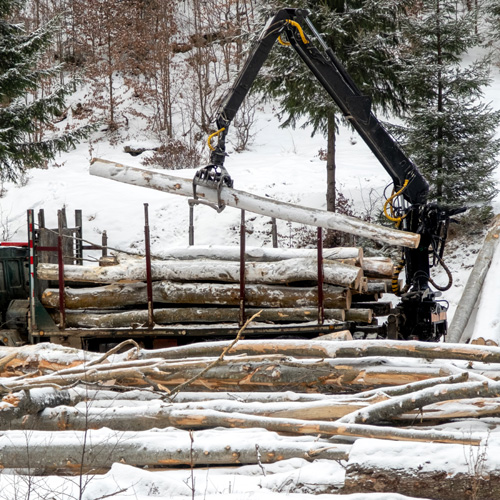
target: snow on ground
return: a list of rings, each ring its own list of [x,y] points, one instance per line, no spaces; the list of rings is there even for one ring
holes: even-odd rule
[[[7,183],[0,201],[0,240],[26,241],[26,210],[44,208],[48,227],[57,227],[57,209],[65,207],[71,224],[73,210],[83,209],[84,238],[99,243],[103,231],[107,230],[110,247],[141,252],[143,248],[144,202],[149,204],[153,253],[167,247],[185,246],[188,241],[188,204],[185,198],[92,177],[88,174],[91,157],[97,157],[139,167],[145,155],[133,157],[123,151],[125,145],[155,145],[154,139],[137,137],[129,130],[129,136],[112,145],[104,139],[81,145],[73,152],[63,155],[46,169],[29,171],[27,184],[20,187]],[[155,498],[170,499],[193,497],[209,500],[217,498],[273,500],[284,497],[300,500],[319,497],[324,500],[339,498],[347,500],[400,500],[409,498],[394,494],[362,494],[342,496],[327,494],[330,485],[342,482],[343,468],[335,462],[318,461],[311,464],[297,458],[272,465],[189,470],[157,471],[140,470],[117,462],[107,474],[81,478],[45,477],[41,478],[4,473],[0,475],[0,499],[24,498],[39,499],[56,498],[60,500],[75,498],[94,500],[98,498],[131,499]],[[248,152],[231,154],[225,164],[238,189],[315,208],[325,208],[326,174],[324,164],[317,155],[325,145],[325,139],[319,136],[312,138],[308,129],[282,129],[270,110],[264,110],[258,115],[256,139]],[[391,180],[359,137],[344,127],[338,137],[337,181],[342,193],[351,200],[360,215],[380,208],[384,189]],[[195,207],[195,244],[237,244],[240,212],[227,207],[220,215],[206,206]],[[451,242],[455,253],[448,261],[455,278],[454,286],[445,296],[453,313],[482,242],[477,240],[464,243]],[[357,440],[356,452],[380,463],[391,458],[393,443]],[[248,214],[248,226],[254,231],[248,238],[248,245],[270,245],[270,224],[267,218]],[[441,459],[448,460],[451,470],[459,470],[463,465],[463,452],[445,456],[449,448],[433,444],[431,468],[442,466]],[[496,109],[500,109],[500,78],[497,69],[494,85],[487,90],[486,96]],[[281,246],[294,246],[292,231],[287,223],[278,222]],[[174,171],[173,174],[192,179],[195,169]],[[496,213],[500,213],[500,195],[493,204]],[[423,443],[416,451],[429,454]],[[445,274],[439,273],[436,280],[445,280]],[[500,168],[496,175],[500,185]]]

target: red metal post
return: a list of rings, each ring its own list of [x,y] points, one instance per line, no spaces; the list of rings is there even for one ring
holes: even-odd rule
[[[246,241],[245,210],[241,210],[240,238],[240,299],[239,322],[240,326],[243,326],[246,320],[245,315],[245,261]]]
[[[57,247],[58,257],[58,273],[59,295],[60,319],[60,329],[64,330],[66,326],[65,303],[64,278],[64,267],[63,244],[63,215],[61,211],[58,211],[58,243]]]
[[[148,212],[148,203],[144,203],[145,229],[145,244],[146,266],[147,289],[148,311],[148,328],[153,328],[154,324],[153,297],[152,286],[151,258],[150,239],[149,217]]]
[[[30,296],[29,305],[29,340],[32,341],[32,332],[37,328],[36,324],[35,303],[35,256],[34,211],[30,208],[27,212],[28,228],[29,263],[29,298]]]
[[[324,322],[324,300],[323,285],[324,281],[323,266],[323,249],[322,228],[318,226],[317,245],[317,255],[318,277],[318,322],[321,326]]]

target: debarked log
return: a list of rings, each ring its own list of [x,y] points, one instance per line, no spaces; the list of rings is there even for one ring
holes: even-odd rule
[[[72,310],[66,313],[66,327],[99,328],[123,328],[132,325],[142,326],[148,323],[148,310],[114,311],[101,312]],[[153,315],[155,324],[220,323],[238,323],[240,315],[240,310],[236,308],[210,308],[190,307],[188,308],[174,308],[156,309]],[[286,323],[293,322],[308,322],[317,320],[318,312],[316,308],[277,308],[273,309],[263,309],[258,318],[258,322]],[[345,321],[345,311],[341,309],[324,309],[324,318],[330,320]],[[351,320],[371,322],[371,310],[361,309],[352,310]],[[246,312],[249,317],[260,311],[255,309],[247,309]],[[54,319],[59,319],[56,313]]]
[[[154,303],[174,304],[239,306],[240,300],[240,289],[239,285],[221,283],[186,283],[162,281],[152,283]],[[105,308],[143,304],[147,304],[147,287],[144,282],[137,283],[119,283],[97,287],[87,288],[65,288],[65,307],[70,309]],[[317,307],[317,287],[292,287],[255,284],[248,284],[245,289],[245,303],[247,307],[280,307],[284,308],[295,307]],[[326,284],[323,288],[324,307],[331,309],[349,309],[351,305],[352,294],[349,289]],[[42,296],[42,302],[46,307],[55,308],[59,307],[59,289],[46,289]]]
[[[417,248],[420,240],[420,235],[375,225],[342,214],[295,205],[248,193],[224,186],[220,190],[202,185],[197,185],[197,197],[215,204],[221,202],[225,205],[255,213],[294,222],[341,231],[393,245]],[[188,197],[193,197],[193,185],[192,180],[157,172],[126,166],[118,163],[100,159],[93,159],[90,169],[90,174],[116,181]]]
[[[238,262],[231,261],[197,260],[195,261],[152,261],[151,271],[153,280],[190,281],[212,281],[238,283],[240,278],[240,266]],[[248,283],[281,284],[300,281],[317,281],[318,271],[316,259],[290,259],[285,261],[271,262],[248,262],[245,267],[245,278]],[[146,267],[143,259],[133,259],[120,265],[104,267],[69,265],[64,267],[64,279],[77,282],[106,283],[111,283],[123,280],[133,280],[144,281],[146,277]],[[343,264],[333,261],[325,260],[323,266],[324,282],[356,289],[360,288],[363,274],[360,268]],[[58,266],[54,264],[38,264],[37,271],[39,279],[58,280]]]
[[[0,436],[0,467],[12,469],[26,468],[26,464],[40,472],[48,473],[57,469],[78,473],[91,469],[109,469],[113,463],[119,462],[142,467],[189,465],[255,464],[260,461],[254,445],[259,444],[260,458],[261,463],[272,463],[282,460],[297,457],[311,461],[319,458],[336,459],[346,459],[350,447],[345,445],[333,445],[324,441],[307,441],[281,437],[272,432],[256,431],[255,439],[249,439],[248,431],[234,430],[216,430],[193,432],[191,441],[190,432],[173,429],[137,432],[111,432],[106,429],[52,433],[41,431],[30,431],[28,442],[25,431],[12,431]]]

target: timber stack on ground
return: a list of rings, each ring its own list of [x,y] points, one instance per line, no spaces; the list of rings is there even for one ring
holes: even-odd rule
[[[307,249],[247,248],[245,255],[244,288],[240,286],[240,249],[236,247],[189,247],[181,249],[164,250],[162,258],[153,259],[151,263],[151,287],[154,325],[185,324],[241,323],[241,306],[243,301],[247,319],[261,309],[258,321],[269,324],[298,323],[318,321],[318,303],[319,289],[317,251]],[[64,288],[65,321],[68,328],[125,328],[135,324],[139,327],[149,324],[147,268],[145,259],[121,254],[116,260],[106,259],[106,264],[116,263],[99,267],[72,265],[64,266],[64,281],[78,285]],[[377,316],[383,316],[389,313],[390,304],[377,301],[389,288],[394,269],[391,258],[364,258],[362,248],[323,249],[322,281],[322,297],[324,321],[349,321],[372,324]],[[56,320],[60,317],[58,309],[61,303],[59,288],[50,288],[44,291],[41,301],[45,307],[51,309]],[[57,280],[59,270],[57,264],[38,264],[37,275],[42,280]]]
[[[154,469],[219,465],[267,464],[298,457],[309,462],[319,460],[345,467],[344,482],[326,479],[319,493],[392,492],[437,500],[473,499],[482,500],[500,497],[500,478],[496,465],[500,442],[497,437],[500,408],[500,348],[487,346],[389,341],[315,341],[286,340],[212,342],[159,350],[142,350],[131,340],[120,347],[132,349],[117,355],[118,349],[102,355],[48,344],[0,349],[0,424],[3,438],[0,442],[0,464],[7,469],[22,469],[29,457],[30,468],[41,474],[107,470],[115,462]],[[470,430],[464,433],[463,422],[467,422]]]

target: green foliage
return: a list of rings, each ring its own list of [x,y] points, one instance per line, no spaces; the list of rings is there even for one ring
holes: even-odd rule
[[[406,98],[410,107],[410,112],[405,120],[405,128],[400,130],[405,149],[419,167],[431,185],[430,197],[442,205],[454,205],[488,202],[497,192],[491,175],[497,164],[495,157],[500,151],[500,141],[494,139],[495,130],[500,121],[500,114],[480,101],[483,86],[489,83],[489,62],[487,58],[478,61],[465,68],[461,65],[462,56],[469,48],[479,45],[480,41],[475,32],[475,21],[474,12],[469,13],[457,10],[456,2],[451,0],[428,0],[417,15],[408,18],[403,27],[408,50],[407,65],[401,76],[408,93]]]
[[[33,140],[42,127],[50,126],[53,117],[60,114],[64,108],[64,98],[73,91],[74,82],[58,87],[48,95],[36,98],[34,93],[43,81],[59,74],[61,68],[57,66],[47,69],[39,68],[39,60],[52,43],[52,38],[57,28],[57,20],[31,33],[26,33],[20,25],[10,22],[10,17],[26,2],[19,0],[0,0],[0,178],[15,181],[29,168],[44,166],[46,161],[53,158],[59,151],[68,151],[80,140],[88,135],[94,127],[84,127],[46,139]]]
[[[396,77],[398,68],[397,48],[399,43],[398,30],[399,18],[411,1],[405,0],[345,0],[314,1],[298,0],[290,3],[273,0],[263,13],[267,17],[283,6],[309,9],[310,18],[327,43],[333,50],[363,93],[371,97],[375,106],[384,111],[401,112],[403,102],[400,98],[401,90]],[[257,86],[280,101],[280,115],[285,117],[284,126],[295,126],[298,119],[306,117],[306,124],[312,124],[314,132],[319,131],[326,133],[329,115],[338,111],[332,100],[310,72],[306,70],[301,60],[290,48],[278,46],[273,50]]]

